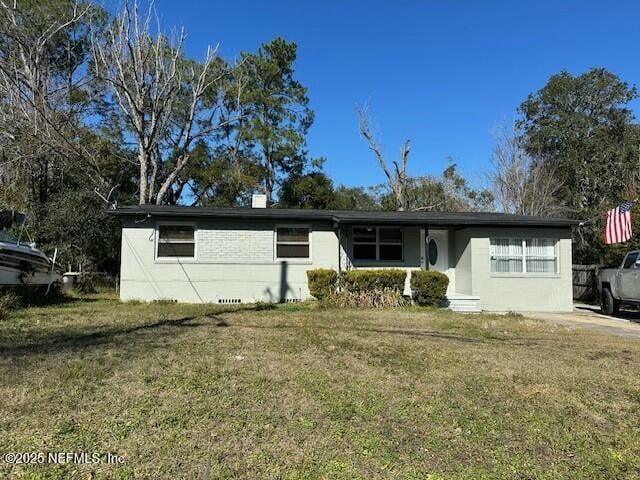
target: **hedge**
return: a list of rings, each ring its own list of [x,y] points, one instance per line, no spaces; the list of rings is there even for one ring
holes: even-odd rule
[[[441,306],[445,298],[449,280],[447,276],[443,273],[435,271],[412,271],[410,282],[412,293],[413,300],[419,305],[428,306]]]
[[[315,269],[306,271],[307,274],[309,291],[316,299],[321,300],[336,292],[337,286],[338,275],[335,270],[327,269]]]
[[[403,294],[406,275],[406,271],[398,269],[372,269],[370,270],[351,270],[343,272],[340,279],[342,288],[346,291],[356,293],[375,290],[389,291]]]

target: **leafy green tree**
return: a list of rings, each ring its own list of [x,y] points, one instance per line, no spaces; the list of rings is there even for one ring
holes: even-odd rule
[[[600,68],[575,76],[565,71],[551,77],[544,87],[531,95],[519,107],[522,117],[518,125],[524,130],[526,151],[551,167],[562,186],[556,195],[558,201],[565,205],[573,216],[578,217],[600,213],[631,194],[636,187],[639,162],[639,128],[633,121],[633,113],[627,104],[638,97],[635,87],[631,87],[612,73]]]
[[[193,151],[191,164],[184,174],[193,195],[192,204],[221,207],[249,206],[251,202],[251,195],[258,189],[262,172],[262,168],[249,150],[231,151],[228,145],[220,144],[212,149],[205,143],[199,143]]]
[[[332,209],[343,210],[379,210],[382,208],[375,190],[371,188],[357,187],[348,187],[341,185],[334,190],[334,198],[331,207]]]
[[[247,120],[240,124],[238,134],[241,140],[255,147],[263,171],[262,184],[269,204],[274,202],[274,193],[281,181],[289,175],[300,176],[309,164],[306,148],[306,136],[315,116],[310,108],[306,88],[295,77],[294,65],[297,55],[296,43],[288,42],[281,38],[277,38],[261,46],[256,53],[244,53],[235,73],[242,83],[239,95]]]
[[[325,209],[332,208],[335,198],[332,181],[326,174],[317,171],[304,175],[298,176],[290,175],[284,182],[280,191],[278,206],[284,208],[302,208]]]
[[[626,199],[635,200],[639,194],[640,156],[640,127],[636,124],[629,103],[638,97],[637,90],[606,69],[597,68],[576,76],[564,71],[552,76],[544,87],[531,95],[518,107],[522,117],[517,126],[524,132],[524,144],[528,153],[542,162],[542,166],[553,172],[560,186],[554,193],[555,200],[570,216],[591,221],[576,232],[574,248],[576,262],[600,262],[610,249],[602,244],[602,217],[606,211]]]
[[[38,226],[39,247],[51,255],[54,249],[58,250],[57,262],[65,270],[69,264],[74,271],[79,265],[83,271],[104,271],[116,274],[119,268],[118,262],[120,246],[120,222],[115,218],[108,215],[106,205],[94,192],[87,189],[76,190],[71,189],[57,193],[50,199],[47,219]]]
[[[219,90],[210,93],[218,98],[210,100],[219,102],[220,126],[204,141],[199,141],[194,149],[191,164],[184,170],[184,178],[181,182],[187,181],[194,198],[192,203],[210,206],[230,207],[250,205],[252,193],[261,189],[261,184],[264,177],[264,168],[260,160],[260,156],[255,147],[255,141],[247,136],[248,124],[251,120],[250,106],[243,103],[241,95],[248,81],[239,69],[228,69],[228,74],[222,80]]]

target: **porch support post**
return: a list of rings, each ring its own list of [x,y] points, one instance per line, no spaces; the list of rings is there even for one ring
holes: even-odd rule
[[[420,230],[420,254],[421,270],[427,270],[426,245],[426,241],[427,227],[422,227],[418,230]]]

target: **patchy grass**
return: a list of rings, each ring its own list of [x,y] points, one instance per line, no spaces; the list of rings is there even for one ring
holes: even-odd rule
[[[112,452],[124,457],[123,465],[77,464],[18,466],[0,463],[0,476],[15,478],[289,478],[571,479],[637,478],[640,465],[640,342],[544,324],[516,316],[466,316],[415,307],[398,310],[331,310],[312,304],[290,304],[271,309],[265,307],[120,303],[111,297],[92,296],[52,306],[21,310],[0,323],[0,452]]]

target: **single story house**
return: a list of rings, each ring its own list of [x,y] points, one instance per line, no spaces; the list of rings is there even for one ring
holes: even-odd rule
[[[570,311],[572,307],[572,252],[571,227],[577,223],[573,220],[492,213],[466,212],[462,213],[371,211],[349,211],[265,208],[264,199],[255,195],[253,208],[218,208],[144,205],[117,208],[111,212],[122,220],[120,295],[121,300],[145,300],[172,299],[183,302],[246,303],[259,301],[274,302],[300,301],[310,298],[306,273],[308,269],[329,268],[339,270],[370,268],[430,269],[445,273],[450,279],[447,296],[451,309],[463,311]],[[405,293],[410,294],[408,278]]]

